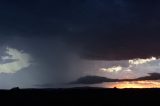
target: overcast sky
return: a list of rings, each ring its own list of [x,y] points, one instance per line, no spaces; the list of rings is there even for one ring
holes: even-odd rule
[[[159,60],[160,50],[159,46],[160,32],[159,28],[160,24],[160,17],[159,13],[160,9],[160,0],[144,0],[146,1],[135,0],[66,0],[0,0],[0,15],[1,13],[0,22],[0,88],[11,88],[15,86],[24,87],[38,87],[35,85],[44,85],[50,84],[56,87],[60,86],[60,84],[65,83],[86,75],[92,75],[103,76],[111,78],[133,78],[146,75],[151,72],[159,73]],[[131,61],[137,58],[142,59],[147,59],[145,60],[139,60]],[[141,63],[135,64],[138,61],[144,61]]]

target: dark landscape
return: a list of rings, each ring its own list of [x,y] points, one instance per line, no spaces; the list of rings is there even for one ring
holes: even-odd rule
[[[2,102],[6,100],[11,102],[7,102],[6,104],[11,103],[12,105],[12,103],[24,105],[42,104],[46,106],[48,105],[63,104],[76,104],[74,105],[81,104],[95,104],[99,105],[101,104],[126,105],[130,105],[142,103],[142,104],[153,103],[153,104],[159,101],[160,95],[160,89],[154,89],[156,88],[150,89],[119,89],[115,88],[111,89],[102,88],[84,87],[78,87],[76,88],[68,88],[62,89],[64,88],[58,89],[24,89],[14,88],[10,90],[1,90],[0,93],[0,98]]]

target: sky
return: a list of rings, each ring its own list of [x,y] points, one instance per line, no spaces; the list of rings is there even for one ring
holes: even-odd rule
[[[0,0],[0,15],[1,13],[0,22],[0,89],[9,89],[17,86],[22,88],[57,87],[66,87],[68,82],[74,81],[79,78],[86,76],[98,76],[110,78],[122,79],[137,78],[146,76],[150,73],[160,73],[159,71],[160,59],[159,61],[160,50],[159,46],[160,32],[159,28],[160,24],[160,17],[159,13],[160,9],[160,0],[146,0],[144,1],[134,0],[66,0],[15,0]]]

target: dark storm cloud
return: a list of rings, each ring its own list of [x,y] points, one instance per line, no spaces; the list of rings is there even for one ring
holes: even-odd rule
[[[160,1],[158,0],[110,0],[40,0],[1,0],[0,3],[0,42],[0,53],[3,52],[7,45],[18,50],[23,50],[32,56],[35,61],[35,66],[24,70],[14,74],[14,79],[7,79],[6,82],[11,83],[14,81],[19,83],[23,82],[22,86],[28,84],[30,85],[47,83],[47,87],[51,82],[51,86],[56,86],[57,83],[62,82],[69,82],[80,76],[87,75],[80,67],[76,67],[75,71],[71,70],[69,65],[81,64],[81,62],[72,61],[73,55],[80,55],[82,58],[96,60],[100,59],[107,60],[121,60],[135,58],[143,58],[153,56],[160,56],[159,40],[160,30],[159,31],[160,21],[160,17],[159,13],[160,9]],[[112,81],[116,79],[97,78],[99,79],[93,77],[92,80],[87,83],[94,83],[101,82],[105,79],[105,81]],[[87,76],[87,80],[91,79]]]
[[[71,79],[70,74],[69,66],[73,56],[74,52],[63,40],[64,39],[52,37],[41,38],[37,37],[32,37],[32,39],[26,39],[26,38],[21,41],[23,39],[15,40],[15,42],[20,41],[26,44],[25,47],[30,54],[32,55],[34,60],[35,60],[35,64],[37,64],[37,69],[34,69],[37,71],[33,71],[33,75],[38,78],[39,83],[44,83],[44,82],[48,83],[53,82],[51,83],[56,83],[66,81]],[[13,44],[10,44],[14,47],[17,47],[18,44],[14,44],[14,41]],[[24,48],[22,47],[24,46],[20,47],[18,48]]]
[[[149,76],[140,77],[135,79],[113,79],[104,77],[96,76],[88,76],[82,77],[80,78],[75,81],[74,81],[69,84],[96,84],[106,82],[115,82],[130,81],[136,81],[151,80],[160,80],[160,73],[149,73]]]
[[[77,80],[73,82],[70,83],[73,84],[94,84],[106,82],[115,82],[119,80],[115,79],[112,79],[104,77],[96,76],[84,76],[86,77],[82,77]]]
[[[160,2],[159,0],[147,0],[143,1],[135,0],[75,0],[37,0],[1,0],[0,3],[1,8],[0,9],[1,16],[0,19],[0,32],[1,36],[13,36],[17,35],[25,37],[40,36],[44,39],[48,36],[56,36],[64,38],[68,43],[71,46],[79,50],[79,54],[84,58],[91,59],[109,59],[113,60],[135,58],[140,57],[159,56],[160,52],[158,45],[160,45],[159,40],[159,36],[160,32],[159,28],[160,22],[159,20]]]

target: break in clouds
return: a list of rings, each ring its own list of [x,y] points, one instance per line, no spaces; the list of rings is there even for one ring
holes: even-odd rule
[[[126,60],[116,60],[112,61],[106,60],[91,60],[81,59],[81,62],[79,67],[74,64],[72,66],[73,68],[74,66],[77,71],[82,73],[80,74],[75,75],[80,78],[80,77],[87,76],[100,76],[109,78],[114,79],[132,79],[141,77],[149,75],[147,74],[150,73],[160,73],[160,59],[155,57],[150,57],[148,58],[141,58]]]
[[[160,59],[159,59],[155,57],[149,57],[151,58],[141,59],[140,58],[129,60],[119,61],[118,63],[114,63],[114,66],[113,64],[110,66],[104,67],[99,69],[99,70],[104,72],[107,73],[109,74],[107,75],[113,74],[117,75],[118,74],[122,74],[120,75],[127,73],[126,75],[129,76],[131,76],[131,78],[136,77],[138,77],[146,75],[148,73],[156,72],[159,73]],[[112,62],[111,60],[110,62]]]
[[[0,64],[0,73],[16,73],[16,72],[21,70],[30,66],[31,64],[32,59],[30,55],[24,52],[13,48],[7,47],[6,48],[6,52],[5,50],[6,56],[1,56],[1,59],[3,63]],[[10,61],[8,62],[5,61]]]
[[[114,66],[107,68],[101,68],[100,70],[108,72],[112,72],[125,71],[133,71],[131,70],[137,67],[140,68],[140,66],[144,65],[153,61],[156,61],[157,60],[156,57],[150,57],[152,58],[143,59],[137,58],[139,59],[128,60],[128,65],[129,66],[125,67],[118,65],[119,66]]]

